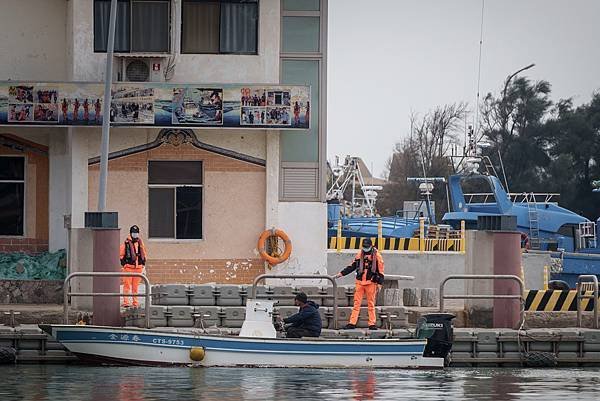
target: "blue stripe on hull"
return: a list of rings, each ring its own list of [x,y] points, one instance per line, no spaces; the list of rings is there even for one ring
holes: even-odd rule
[[[267,353],[314,354],[409,354],[423,355],[424,343],[392,343],[344,342],[337,343],[327,342],[314,342],[275,340],[244,340],[230,339],[226,340],[202,337],[198,338],[157,334],[120,333],[115,331],[99,331],[59,329],[57,333],[57,341],[67,343],[103,343],[126,344],[178,348],[204,347],[208,349],[215,349],[234,352],[263,352]]]

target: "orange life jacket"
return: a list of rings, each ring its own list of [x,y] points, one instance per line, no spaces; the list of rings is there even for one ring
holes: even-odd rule
[[[136,268],[140,266],[144,266],[146,263],[146,254],[145,247],[140,237],[135,243],[130,236],[124,241],[124,242],[121,246],[120,253],[120,257],[121,265],[125,267]],[[137,250],[136,247],[136,243],[137,245]]]

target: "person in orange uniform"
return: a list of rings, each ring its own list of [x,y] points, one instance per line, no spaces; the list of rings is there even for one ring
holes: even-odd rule
[[[139,234],[140,231],[138,225],[133,225],[130,229],[130,234],[120,247],[120,261],[123,272],[142,273],[146,260],[146,250],[142,240]],[[141,277],[124,277],[122,278],[124,294],[136,294],[138,291],[138,286],[141,280]],[[122,307],[129,307],[129,296],[125,295]],[[138,300],[137,296],[132,296],[132,303],[133,307],[138,307]]]
[[[356,270],[356,283],[353,308],[349,322],[344,329],[351,329],[355,328],[359,316],[362,299],[366,294],[368,309],[368,324],[370,330],[377,330],[376,321],[375,303],[378,287],[383,284],[384,278],[384,262],[378,250],[374,248],[371,239],[367,238],[363,240],[362,247],[351,264],[345,268],[334,277],[338,278],[347,275]]]

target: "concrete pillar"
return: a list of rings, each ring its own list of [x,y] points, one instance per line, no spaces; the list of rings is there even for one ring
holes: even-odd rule
[[[511,232],[467,231],[467,249],[465,257],[465,274],[496,275],[512,275],[521,276],[520,233]],[[481,299],[465,300],[465,308],[469,317],[469,324],[474,327],[516,328],[519,320],[519,300]],[[468,280],[465,284],[467,294],[488,295],[512,295],[520,293],[517,282],[505,280],[482,280]]]
[[[67,175],[69,170],[68,166],[67,143],[67,133],[65,128],[53,133],[49,136],[49,249],[51,252],[67,248],[67,232],[64,226],[64,215],[67,214]]]
[[[278,227],[279,221],[279,183],[280,161],[280,131],[267,131],[266,136],[266,208],[266,214],[265,228]]]
[[[69,214],[71,214],[71,228],[80,228],[84,227],[84,214],[88,209],[88,132],[83,128],[68,128],[67,140],[68,160],[68,169],[67,180],[68,184],[67,197],[67,203]]]
[[[73,228],[70,233],[69,272],[92,272],[94,259],[93,254],[93,230],[89,228]],[[73,292],[92,292],[92,278],[86,277],[76,277],[71,280],[71,288]],[[93,301],[91,297],[72,297],[71,305],[73,310],[92,312]],[[99,302],[105,301],[101,298]]]
[[[88,169],[87,165],[88,145],[85,129],[66,128],[50,135],[49,146],[49,250],[54,251],[61,249],[67,249],[67,230],[65,229],[64,216],[71,215],[71,228],[82,228],[84,224],[84,213],[87,209],[88,191]]]
[[[493,274],[498,275],[514,275],[521,278],[521,258],[520,233],[516,232],[493,232],[494,244],[494,267]],[[520,302],[516,299],[495,299],[493,302],[493,328],[517,328],[520,320]],[[517,282],[510,280],[496,280],[494,283],[494,295],[510,295],[519,294],[520,288]]]
[[[489,275],[494,274],[494,249],[493,236],[491,232],[481,231],[467,231],[466,236],[468,245],[466,249],[465,260],[465,274],[480,274]],[[493,301],[484,299],[465,300],[465,309],[469,317],[469,323],[474,326],[479,327],[492,327],[492,313]],[[465,283],[466,294],[493,294],[494,284],[492,280],[466,280]]]
[[[120,229],[93,229],[93,272],[120,272],[119,256],[120,236]],[[93,306],[93,322],[95,325],[118,326],[122,325],[120,314],[120,297],[98,297],[94,299]],[[120,292],[120,277],[95,277],[93,280],[93,291],[96,293],[116,293]]]

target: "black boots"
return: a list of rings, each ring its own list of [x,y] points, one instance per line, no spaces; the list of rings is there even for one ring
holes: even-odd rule
[[[348,323],[345,327],[343,327],[344,330],[355,329],[356,327],[356,325]],[[375,325],[371,325],[367,328],[370,330],[378,330],[378,327]]]

